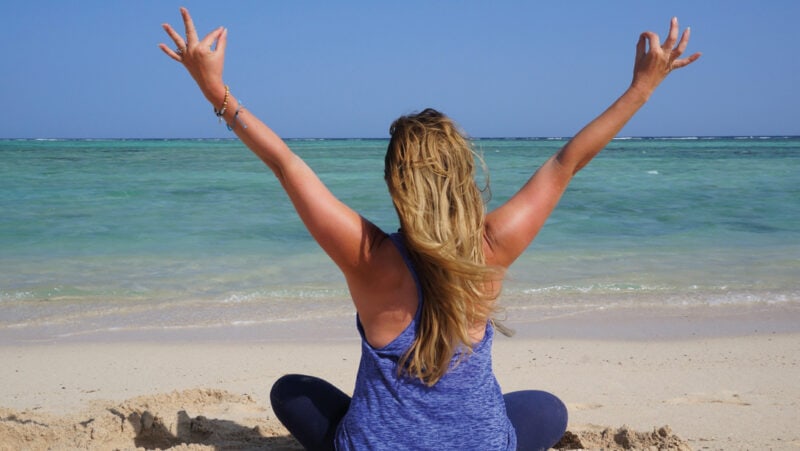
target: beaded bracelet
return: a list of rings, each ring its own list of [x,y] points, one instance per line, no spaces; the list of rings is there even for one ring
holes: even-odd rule
[[[215,115],[220,119],[218,119],[220,123],[222,122],[222,118],[225,112],[226,112],[227,106],[230,90],[228,85],[225,85],[225,93],[222,105],[222,106],[218,111],[215,107],[214,110]]]

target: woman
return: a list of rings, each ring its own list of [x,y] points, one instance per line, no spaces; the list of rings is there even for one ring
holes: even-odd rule
[[[343,272],[357,312],[357,327],[362,338],[362,357],[352,398],[326,382],[309,376],[287,375],[276,382],[270,395],[274,411],[287,428],[307,449],[545,449],[556,443],[566,429],[567,409],[554,395],[534,390],[502,394],[491,369],[491,345],[495,327],[492,317],[505,271],[531,243],[574,176],[614,137],[671,71],[699,59],[700,53],[679,60],[689,41],[688,28],[678,40],[678,21],[673,18],[667,39],[662,46],[656,33],[644,32],[638,40],[632,83],[625,93],[538,169],[528,182],[508,201],[487,215],[480,190],[474,182],[475,160],[469,143],[450,119],[431,109],[396,120],[390,128],[391,138],[385,161],[385,178],[401,223],[401,232],[389,235],[335,198],[311,170],[273,131],[240,105],[222,79],[227,33],[225,28],[216,29],[200,40],[187,10],[182,8],[185,39],[166,23],[163,27],[178,49],[160,43],[160,48],[189,71],[216,113],[259,158],[272,169],[313,237]]]

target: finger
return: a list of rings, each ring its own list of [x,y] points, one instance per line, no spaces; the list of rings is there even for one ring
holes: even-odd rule
[[[192,45],[198,42],[198,38],[196,30],[190,15],[187,9],[182,6],[180,9],[183,19],[185,27],[187,46]]]
[[[176,61],[180,63],[182,63],[182,58],[174,51],[166,45],[162,43],[163,44],[159,44],[159,48],[168,56]]]
[[[636,61],[640,60],[646,52],[647,43],[647,39],[645,33],[642,33],[640,36],[636,46]]]
[[[649,44],[649,48],[652,52],[652,50],[660,47],[660,39],[659,37],[656,33],[648,31],[641,34],[648,40]]]
[[[662,48],[666,50],[671,50],[674,46],[677,41],[679,29],[678,24],[677,18],[673,17],[671,20],[670,25],[668,36]]]
[[[177,47],[182,48],[186,47],[183,37],[182,37],[168,24],[163,24],[162,26],[167,33],[170,37],[175,43]]]
[[[216,50],[222,54],[224,57],[226,47],[227,45],[227,35],[228,31],[227,28],[223,28],[221,33],[217,42]]]
[[[673,53],[676,57],[680,56],[685,50],[688,44],[689,38],[691,33],[690,28],[687,27],[684,31],[678,44]]]
[[[207,34],[199,43],[200,46],[206,48],[211,48],[214,42],[218,40],[222,33],[224,28],[220,27]],[[219,42],[216,47],[219,48]]]
[[[678,69],[686,66],[690,64],[699,59],[702,53],[698,52],[688,57],[677,60],[672,63],[672,69]]]

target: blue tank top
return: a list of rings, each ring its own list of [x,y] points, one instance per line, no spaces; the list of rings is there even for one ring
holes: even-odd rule
[[[363,327],[357,317],[357,327],[362,339],[362,353],[351,404],[348,411],[338,426],[335,443],[337,450],[481,450],[516,450],[516,433],[507,416],[501,390],[492,370],[491,349],[494,332],[491,323],[487,323],[486,332],[482,341],[474,346],[473,352],[452,368],[433,386],[429,387],[417,379],[397,374],[397,362],[412,344],[416,334],[423,300],[419,280],[404,247],[401,235],[393,233],[390,237],[400,251],[415,280],[419,302],[414,318],[407,328],[394,340],[383,348],[373,348],[366,340]]]

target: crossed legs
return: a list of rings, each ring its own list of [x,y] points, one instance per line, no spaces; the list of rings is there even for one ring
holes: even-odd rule
[[[277,417],[302,446],[309,450],[333,450],[337,426],[348,410],[350,402],[350,397],[330,383],[312,376],[291,374],[282,377],[273,385],[270,395],[271,404]],[[547,449],[559,441],[567,428],[567,409],[559,399],[550,393],[534,390],[527,390],[508,393],[504,395],[507,413],[516,431],[519,450],[536,450]]]

